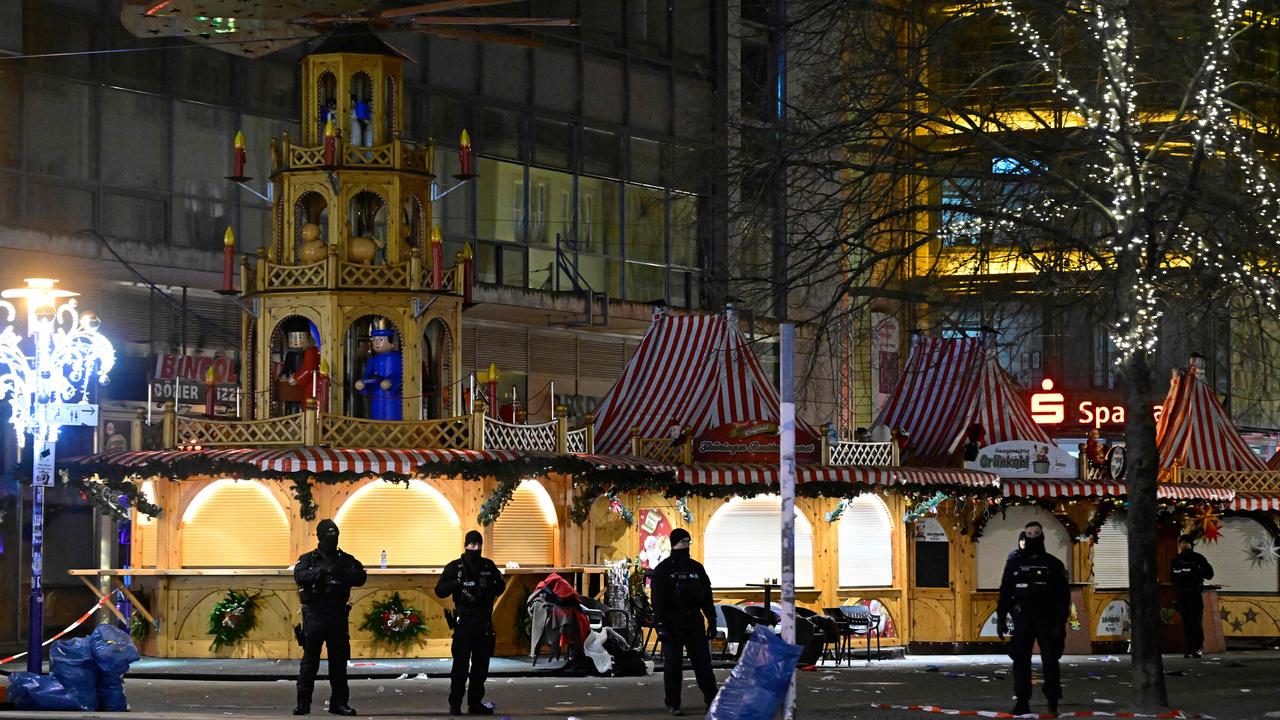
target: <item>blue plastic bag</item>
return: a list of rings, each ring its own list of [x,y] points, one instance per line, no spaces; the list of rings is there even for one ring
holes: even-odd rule
[[[750,638],[728,680],[720,690],[708,711],[707,720],[772,720],[783,703],[786,691],[802,650],[801,646],[789,644],[770,631],[757,627]]]
[[[92,653],[97,672],[97,701],[99,711],[128,711],[128,706],[123,687],[123,676],[133,662],[139,659],[139,654],[128,633],[113,625],[98,625],[90,636]]]
[[[69,693],[59,680],[51,675],[39,675],[27,672],[16,672],[9,675],[8,699],[20,710],[90,710],[81,705],[76,697]]]
[[[93,658],[90,639],[86,636],[57,641],[53,643],[50,653],[50,665],[51,673],[75,700],[81,709],[91,711],[97,709],[97,695],[96,668]]]

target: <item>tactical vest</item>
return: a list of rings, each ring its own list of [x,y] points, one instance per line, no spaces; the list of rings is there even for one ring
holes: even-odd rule
[[[1177,588],[1185,590],[1192,589],[1200,589],[1203,581],[1201,567],[1194,556],[1185,558],[1180,555],[1174,558],[1172,566],[1172,582]]]
[[[1013,596],[1024,610],[1035,603],[1048,598],[1052,576],[1055,571],[1053,566],[1046,562],[1028,559],[1024,559],[1014,568],[1013,577]]]
[[[682,615],[697,615],[706,604],[710,595],[708,582],[705,576],[698,570],[675,571],[671,575],[675,604]]]

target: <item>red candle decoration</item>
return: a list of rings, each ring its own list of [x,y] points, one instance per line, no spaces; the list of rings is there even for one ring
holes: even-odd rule
[[[215,404],[216,394],[215,373],[214,368],[211,366],[206,369],[205,380],[205,414],[211,417],[216,414]]]
[[[318,411],[323,414],[328,412],[329,398],[330,376],[329,366],[327,360],[321,359],[319,371],[316,380],[316,396]]]
[[[432,270],[432,289],[437,291],[441,289],[442,285],[442,271],[443,257],[442,236],[438,226],[433,226],[430,237]]]
[[[234,137],[233,168],[233,177],[238,178],[245,178],[245,163],[246,159],[245,148],[245,139],[242,131],[237,131]]]
[[[336,137],[332,116],[326,122],[324,130],[323,161],[325,166],[331,167],[336,165]]]
[[[464,304],[468,305],[472,304],[473,268],[473,255],[469,244],[464,244],[463,249],[457,253],[456,258],[457,262],[461,264],[463,268],[462,288]]]
[[[223,291],[234,291],[233,274],[233,269],[236,239],[232,228],[228,227],[224,234],[224,256],[223,279]]]
[[[464,128],[461,133],[460,140],[459,158],[460,166],[460,176],[465,178],[473,176],[472,159],[472,149],[471,140],[467,131]]]
[[[496,364],[491,363],[487,379],[487,389],[488,415],[494,417],[498,417],[498,385],[499,377]]]

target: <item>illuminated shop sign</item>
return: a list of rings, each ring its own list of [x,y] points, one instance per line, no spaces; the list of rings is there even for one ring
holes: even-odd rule
[[[1065,425],[1090,427],[1095,429],[1122,428],[1126,420],[1126,412],[1121,395],[1117,392],[1099,391],[1055,391],[1055,382],[1050,378],[1044,378],[1041,384],[1041,391],[1029,395],[1029,409],[1033,421],[1040,425],[1049,426]],[[1154,417],[1158,423],[1162,409],[1162,405],[1154,405],[1153,410]]]

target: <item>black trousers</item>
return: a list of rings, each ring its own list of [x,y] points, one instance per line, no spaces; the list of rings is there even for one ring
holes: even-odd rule
[[[310,705],[320,661],[321,647],[328,646],[328,674],[331,691],[330,708],[349,704],[349,689],[347,677],[347,663],[350,657],[350,643],[347,611],[324,613],[304,610],[303,615],[304,650],[297,683],[297,701],[299,705]]]
[[[489,666],[495,645],[496,637],[491,620],[464,620],[460,621],[454,631],[452,645],[451,686],[448,700],[450,707],[460,707],[465,692],[469,708],[474,708],[482,705]]]
[[[1203,596],[1201,591],[1198,589],[1194,591],[1178,591],[1175,598],[1175,607],[1183,621],[1183,630],[1186,647],[1185,652],[1191,653],[1202,650],[1204,641],[1203,620]]]
[[[1014,614],[1014,626],[1010,646],[1010,655],[1013,660],[1013,673],[1016,697],[1019,703],[1029,702],[1032,690],[1031,661],[1034,645],[1039,643],[1044,680],[1042,690],[1045,698],[1056,701],[1062,697],[1059,661],[1064,649],[1065,633],[1065,624],[1037,615],[1024,615]]]
[[[698,686],[708,706],[718,691],[711,665],[710,642],[706,636],[705,627],[700,618],[696,622],[690,621],[666,631],[663,643],[664,669],[664,698],[666,706],[672,708],[681,708],[681,694],[683,683],[683,656],[686,652],[692,664]]]

